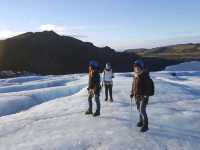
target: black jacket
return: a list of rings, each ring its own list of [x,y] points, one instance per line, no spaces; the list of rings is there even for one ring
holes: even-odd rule
[[[101,86],[100,85],[100,75],[98,71],[91,71],[93,72],[89,73],[89,83],[88,88],[94,90],[94,92],[96,95],[100,93]]]
[[[149,73],[148,71],[144,71],[142,74],[137,77],[134,77],[133,83],[132,86],[132,95],[137,96],[145,96],[149,95],[147,93],[148,87],[147,80],[150,78]]]

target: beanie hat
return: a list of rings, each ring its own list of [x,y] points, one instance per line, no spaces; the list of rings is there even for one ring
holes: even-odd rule
[[[92,69],[97,70],[99,69],[99,64],[96,62],[98,61],[92,60],[90,61],[89,62],[89,67],[90,65]]]
[[[134,66],[138,66],[139,67],[143,70],[144,70],[144,61],[141,59],[134,61]]]

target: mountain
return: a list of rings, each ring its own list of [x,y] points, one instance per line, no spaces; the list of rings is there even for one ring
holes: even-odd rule
[[[98,61],[103,65],[107,62],[111,62],[116,70],[117,71],[127,71],[127,68],[123,67],[128,64],[127,60],[136,59],[137,56],[135,54],[119,53],[112,49],[108,47],[99,48],[88,42],[84,42],[75,38],[67,36],[61,36],[52,31],[46,31],[42,32],[34,32],[36,33],[29,32],[4,40],[0,41],[0,64],[1,70],[14,70],[19,71],[24,70],[44,74],[54,74],[75,73],[86,72],[88,63],[89,60],[94,59]]]
[[[112,63],[114,72],[128,72],[132,71],[131,65],[135,59],[141,58],[137,52],[117,52],[109,47],[98,47],[89,42],[84,42],[75,38],[68,36],[61,36],[56,33],[52,31],[45,31],[43,32],[29,32],[4,40],[0,41],[0,71],[5,70],[11,70],[15,72],[21,72],[26,71],[35,73],[40,74],[61,74],[80,73],[87,72],[88,64],[89,60],[97,60],[100,64],[101,71],[107,61]],[[149,65],[149,69],[152,71],[164,70],[166,66],[176,64],[182,62],[182,60],[174,60],[156,57],[144,57],[145,62]]]
[[[147,51],[145,50],[149,50],[144,48],[140,48],[138,49],[128,49],[124,51],[127,53],[141,53]]]
[[[193,44],[195,43],[189,43],[187,44],[180,44],[167,46],[154,48],[150,49],[131,49],[124,51],[127,53],[135,53],[141,56],[146,57],[156,57],[163,58],[186,59],[200,59],[200,45],[199,43]]]

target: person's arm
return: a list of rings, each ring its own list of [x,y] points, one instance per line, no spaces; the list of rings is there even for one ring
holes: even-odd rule
[[[134,78],[133,78],[131,91],[130,97],[133,98],[134,94]]]
[[[114,78],[114,74],[112,70],[112,78]]]
[[[105,69],[102,73],[102,88],[105,80]]]
[[[105,70],[103,71],[102,82],[105,81]]]
[[[95,80],[94,82],[95,78],[94,80],[95,76],[93,71],[92,74],[89,79],[89,84],[88,89],[93,89],[95,86]]]
[[[146,106],[148,104],[149,100],[149,96],[146,96],[145,98]]]

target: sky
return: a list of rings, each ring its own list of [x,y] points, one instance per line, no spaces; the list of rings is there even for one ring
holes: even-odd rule
[[[47,30],[53,30],[59,34],[63,35],[72,36],[81,40],[91,42],[100,47],[109,46],[117,50],[120,50],[136,48],[149,48],[167,45],[186,43],[195,43],[200,42],[200,0],[0,0],[0,39],[4,39],[26,32],[35,32]]]

